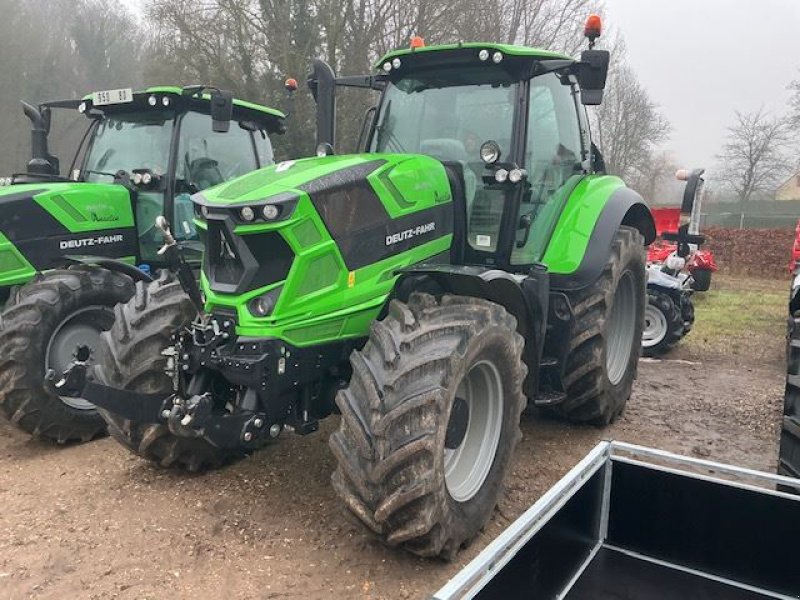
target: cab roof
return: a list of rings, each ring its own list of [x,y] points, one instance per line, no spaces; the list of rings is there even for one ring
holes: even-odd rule
[[[133,101],[121,104],[109,104],[95,107],[93,104],[94,94],[87,94],[81,99],[47,102],[42,105],[58,108],[79,109],[80,105],[85,104],[85,111],[88,115],[90,110],[110,114],[143,110],[171,108],[186,111],[209,113],[211,94],[186,95],[180,86],[155,86],[133,93]],[[254,121],[270,132],[281,131],[284,126],[285,114],[278,110],[262,105],[234,98],[233,103],[233,119],[237,121]],[[155,97],[155,107],[149,104],[151,97]]]
[[[403,63],[403,58],[414,57],[414,64],[423,65],[427,63],[445,64],[451,62],[462,65],[464,57],[474,57],[476,65],[482,62],[491,63],[494,52],[500,52],[506,57],[531,60],[551,59],[571,61],[575,59],[564,54],[537,48],[487,42],[469,42],[462,43],[426,46],[414,48],[405,48],[392,51],[383,56],[374,66],[381,69],[386,62],[398,57]],[[483,48],[489,52],[489,59],[481,62],[478,55]]]

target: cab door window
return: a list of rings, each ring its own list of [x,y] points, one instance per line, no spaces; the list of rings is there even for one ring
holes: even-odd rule
[[[581,129],[572,85],[563,83],[557,74],[552,73],[533,78],[530,82],[530,90],[525,158],[525,167],[528,174],[526,191],[522,199],[518,216],[520,226],[517,233],[517,242],[512,252],[511,264],[530,264],[540,259],[546,247],[550,220],[560,213],[560,206],[576,177],[581,177],[583,170],[583,149]]]
[[[179,186],[183,184],[191,192],[205,189],[256,169],[258,166],[252,132],[232,122],[228,133],[213,132],[209,115],[191,112],[185,114],[181,122],[180,140],[176,168],[176,180]]]

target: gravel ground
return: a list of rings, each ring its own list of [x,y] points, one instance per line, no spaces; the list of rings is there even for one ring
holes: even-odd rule
[[[193,477],[159,470],[133,456],[109,439],[58,449],[27,437],[3,421],[0,429],[0,598],[291,598],[421,598],[432,593],[578,461],[598,440],[613,438],[767,470],[774,469],[783,380],[782,364],[731,368],[720,362],[642,361],[634,395],[623,418],[606,430],[576,427],[537,417],[524,417],[523,438],[515,454],[506,496],[482,535],[452,563],[422,560],[382,546],[344,514],[328,483],[334,464],[325,442],[337,423],[330,418],[319,433],[307,437],[287,436],[251,458],[219,471]]]

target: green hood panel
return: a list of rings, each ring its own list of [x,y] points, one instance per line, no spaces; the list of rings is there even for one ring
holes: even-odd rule
[[[87,255],[129,259],[137,255],[137,238],[129,190],[120,185],[77,182],[56,182],[14,185],[0,188],[0,287],[24,283],[37,272],[63,266],[65,255]]]
[[[205,207],[208,219],[198,218],[197,225],[209,239],[201,284],[210,310],[234,310],[237,314],[239,334],[279,338],[301,347],[341,338],[363,336],[392,291],[400,269],[448,252],[452,239],[452,200],[447,172],[439,161],[422,155],[366,154],[360,155],[317,157],[273,165],[196,195],[194,200]],[[244,273],[235,285],[214,279],[210,254],[225,248],[214,241],[227,234],[228,244],[255,266],[216,271],[227,275]],[[292,209],[279,220],[242,223],[237,215],[242,205],[253,204],[256,212],[273,198],[277,204],[291,201]],[[271,290],[276,290],[274,310],[267,317],[254,317],[248,303]],[[292,251],[289,267],[284,263],[286,246]]]

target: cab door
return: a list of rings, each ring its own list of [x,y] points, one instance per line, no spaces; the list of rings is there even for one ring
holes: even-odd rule
[[[588,154],[588,131],[582,124],[579,112],[582,108],[577,100],[577,90],[570,77],[563,77],[557,73],[548,73],[530,79],[529,88],[524,166],[528,174],[516,217],[516,239],[511,254],[511,268],[522,270],[541,260],[564,205],[575,187],[586,174],[585,167]]]

